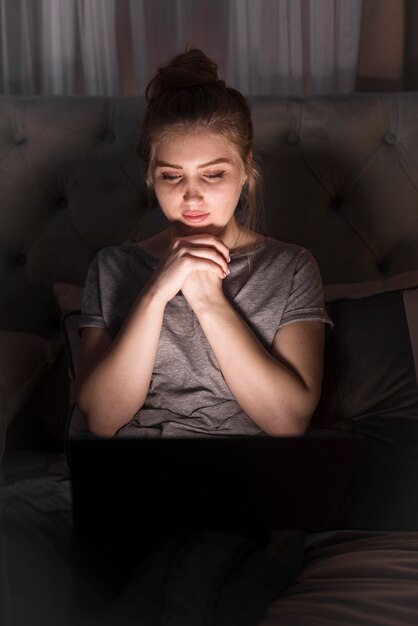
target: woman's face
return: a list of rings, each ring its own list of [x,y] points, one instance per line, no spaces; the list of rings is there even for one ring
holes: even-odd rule
[[[222,238],[227,245],[232,245],[232,239],[237,230],[237,224],[235,220],[234,213],[246,178],[241,158],[236,147],[221,135],[214,133],[209,133],[204,129],[197,129],[192,132],[167,136],[156,144],[151,169],[151,177],[155,193],[163,212],[172,225],[173,235],[178,236],[205,232]]]

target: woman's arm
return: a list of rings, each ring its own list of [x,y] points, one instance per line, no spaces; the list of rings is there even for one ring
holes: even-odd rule
[[[288,435],[299,434],[305,431],[319,399],[322,377],[324,337],[323,323],[318,321],[303,321],[289,323],[278,330],[270,353],[265,349],[223,294],[220,288],[216,289],[213,278],[209,276],[199,278],[211,286],[207,289],[199,285],[199,291],[189,284],[182,290],[193,309],[211,346],[227,384],[240,406],[257,425],[270,435]],[[211,298],[205,297],[210,292]]]
[[[174,240],[147,283],[138,296],[129,315],[115,339],[104,328],[84,328],[82,334],[81,351],[76,374],[76,404],[85,416],[89,430],[100,436],[113,436],[122,427],[128,423],[144,404],[149,388],[158,347],[166,304],[178,293],[189,276],[195,272],[213,275],[219,283],[226,274],[228,250],[220,240],[207,235],[197,235]]]
[[[144,403],[149,387],[160,334],[165,305],[157,298],[153,297],[153,293],[146,292],[140,295],[123,327],[113,342],[109,331],[101,328],[84,328],[82,334],[81,348],[75,386],[76,404],[85,416],[90,431],[99,436],[112,436],[131,419]]]

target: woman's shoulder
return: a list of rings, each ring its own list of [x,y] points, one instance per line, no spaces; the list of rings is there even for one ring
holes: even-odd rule
[[[311,252],[300,244],[279,240],[266,235],[261,243],[246,256],[245,253],[238,259],[236,260],[237,268],[244,272],[247,266],[252,270],[253,277],[262,283],[269,282],[275,283],[279,278],[281,283],[297,281],[306,281],[318,282],[320,276],[318,265],[315,258]]]
[[[120,244],[100,248],[96,253],[93,258],[90,265],[90,271],[102,272],[108,267],[123,265],[124,261],[127,256],[128,248],[128,241]]]
[[[109,277],[122,278],[125,280],[128,276],[140,274],[147,273],[155,267],[157,261],[138,245],[136,241],[131,239],[119,244],[101,248],[96,254],[93,259],[90,266],[90,272],[101,276],[102,279]]]
[[[140,244],[136,239],[129,239],[122,243],[101,248],[95,255],[99,262],[108,263],[106,262],[118,261],[123,263],[132,258],[137,256],[144,257],[151,256]]]
[[[300,274],[315,275],[319,274],[318,264],[313,254],[306,248],[299,244],[281,241],[268,237],[266,243],[266,257],[270,259],[278,259],[277,265],[282,268],[286,267],[288,271],[294,274]]]
[[[280,253],[283,253],[293,255],[298,255],[307,250],[304,247],[298,244],[281,240],[268,236],[267,236],[265,241],[267,249]]]

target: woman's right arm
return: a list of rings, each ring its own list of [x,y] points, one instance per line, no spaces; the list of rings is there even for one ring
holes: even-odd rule
[[[162,326],[165,306],[181,289],[192,271],[213,271],[221,281],[227,273],[228,248],[219,240],[209,235],[201,234],[174,240],[146,285],[141,291],[119,333],[113,340],[109,332],[103,328],[83,328],[81,347],[76,374],[75,395],[77,406],[85,416],[89,430],[99,436],[111,437],[131,420],[144,404],[150,384]]]
[[[150,383],[160,335],[165,305],[152,289],[141,293],[134,305],[129,316],[116,338],[112,340],[110,332],[102,328],[84,328],[82,334],[81,348],[76,375],[75,393],[77,406],[85,416],[89,430],[99,436],[111,437],[122,427],[128,423],[144,403]]]

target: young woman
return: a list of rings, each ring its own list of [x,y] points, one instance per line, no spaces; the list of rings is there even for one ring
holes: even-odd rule
[[[139,140],[139,151],[144,161],[146,182],[153,200],[157,200],[169,224],[166,230],[146,240],[129,242],[100,251],[91,264],[84,291],[81,322],[82,336],[76,390],[77,402],[91,432],[102,437],[126,436],[151,437],[189,436],[294,435],[305,432],[319,398],[322,375],[324,324],[330,322],[323,305],[321,279],[314,259],[305,249],[260,235],[251,228],[257,220],[257,189],[260,176],[252,155],[253,132],[250,109],[245,98],[218,78],[216,64],[198,50],[189,50],[160,69],[146,90],[148,105]],[[114,610],[115,624],[125,613],[140,616],[141,623],[152,624],[159,610],[162,624],[169,614],[172,625],[256,625],[275,595],[290,583],[300,565],[304,548],[303,533],[280,533],[266,544],[254,537],[203,531],[163,539],[139,566]]]
[[[148,189],[154,194],[170,226],[152,238],[104,249],[93,260],[85,286],[81,322],[82,336],[77,385],[77,405],[86,418],[89,430],[98,436],[132,435],[140,437],[172,436],[291,435],[304,432],[319,398],[322,374],[324,326],[329,320],[323,305],[321,279],[313,258],[305,249],[262,236],[250,228],[256,220],[258,172],[252,156],[253,131],[249,106],[242,94],[219,81],[216,64],[198,50],[189,50],[160,69],[146,90],[148,105],[139,141],[139,151],[144,160]]]

